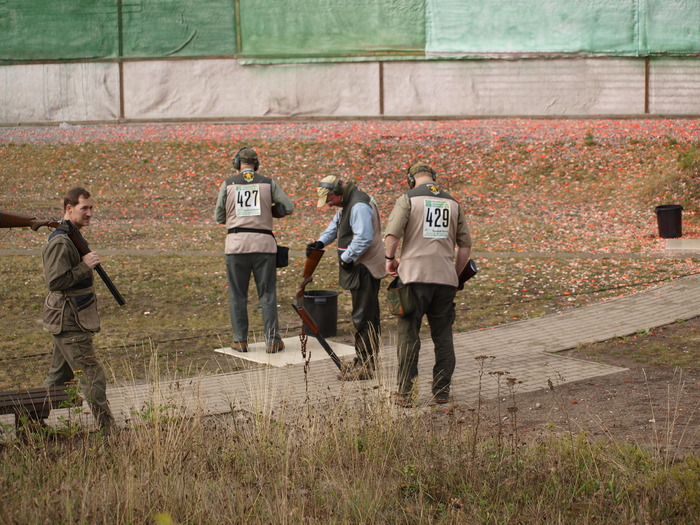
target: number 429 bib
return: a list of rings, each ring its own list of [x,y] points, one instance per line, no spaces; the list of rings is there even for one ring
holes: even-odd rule
[[[449,234],[450,218],[450,213],[451,209],[450,202],[446,200],[441,200],[425,199],[424,204],[423,238],[447,238]]]

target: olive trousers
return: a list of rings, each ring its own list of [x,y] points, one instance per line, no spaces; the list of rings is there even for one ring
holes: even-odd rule
[[[431,338],[434,344],[435,363],[433,370],[432,392],[434,396],[440,393],[449,393],[452,377],[456,364],[452,328],[455,317],[455,307],[454,302],[456,287],[445,285],[418,283],[410,283],[406,285],[412,295],[415,307],[412,313],[398,319],[398,342],[397,346],[398,360],[398,394],[410,394],[418,375],[418,361],[421,345],[419,334],[423,317],[427,315]]]
[[[63,386],[77,375],[79,379],[82,394],[90,407],[96,421],[105,434],[110,434],[114,421],[106,394],[106,378],[103,368],[97,359],[93,344],[93,332],[81,332],[66,331],[58,334],[53,334],[54,345],[49,372],[44,382],[45,387]]]

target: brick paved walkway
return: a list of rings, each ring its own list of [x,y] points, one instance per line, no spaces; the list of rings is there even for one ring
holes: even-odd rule
[[[691,276],[644,292],[536,319],[516,322],[493,328],[457,334],[455,338],[457,353],[457,366],[453,381],[453,398],[455,403],[473,403],[477,397],[479,367],[475,357],[481,355],[495,356],[486,370],[502,370],[521,381],[519,393],[546,388],[548,380],[558,384],[619,372],[621,368],[560,356],[555,353],[581,344],[600,341],[671,323],[679,319],[688,319],[700,315],[700,276]],[[329,359],[311,362],[306,374],[302,363],[281,368],[272,367],[184,380],[178,382],[109,389],[109,398],[119,421],[124,422],[132,411],[139,411],[149,404],[171,404],[183,410],[200,410],[210,414],[223,413],[235,409],[273,411],[282,402],[289,404],[315,403],[348,396],[352,398],[372,392],[386,395],[395,388],[396,360],[394,348],[382,348],[381,372],[375,380],[355,383],[343,383],[336,379],[336,369]],[[430,382],[433,363],[432,342],[424,341],[419,365],[420,375],[420,404],[430,401]],[[490,398],[496,394],[496,381],[482,381],[482,395]]]
[[[548,380],[558,384],[619,372],[621,368],[560,356],[556,352],[576,347],[580,344],[600,341],[671,323],[677,320],[700,316],[700,276],[696,275],[677,280],[648,291],[531,320],[520,321],[492,328],[456,334],[457,364],[452,391],[454,403],[473,403],[477,400],[479,364],[474,358],[481,355],[494,356],[485,371],[501,370],[523,382],[517,392],[525,392],[546,388]],[[108,395],[117,421],[122,425],[150,406],[172,406],[174,411],[187,414],[193,411],[208,414],[226,413],[233,409],[272,412],[283,406],[301,406],[340,400],[354,401],[368,395],[388,396],[395,387],[396,367],[395,348],[382,348],[380,372],[375,380],[352,383],[339,382],[336,377],[337,370],[330,359],[311,361],[305,374],[303,363],[284,367],[265,367],[233,373],[200,377],[165,383],[109,388]],[[430,402],[430,386],[433,361],[432,342],[424,341],[419,365],[420,375],[420,405]],[[488,376],[482,383],[482,395],[487,398],[496,396],[496,382]],[[54,410],[51,419],[58,417],[62,411]],[[310,346],[313,352],[322,352],[319,348]],[[86,417],[85,422],[91,424],[91,418]]]

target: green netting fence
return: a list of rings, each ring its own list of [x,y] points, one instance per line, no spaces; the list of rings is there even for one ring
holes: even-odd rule
[[[426,58],[576,54],[624,56],[700,55],[700,1],[696,0],[0,0],[0,63],[83,60],[116,60],[166,58],[237,57],[251,61],[356,60],[383,58]]]

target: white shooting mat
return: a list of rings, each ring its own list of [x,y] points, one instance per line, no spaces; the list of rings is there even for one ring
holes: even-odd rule
[[[665,249],[670,251],[674,250],[683,251],[700,251],[700,239],[676,238],[674,239],[667,239],[665,245]]]
[[[284,367],[289,365],[302,364],[304,360],[301,351],[300,338],[296,336],[283,339],[285,346],[283,351],[273,354],[268,354],[265,350],[266,346],[265,342],[249,343],[248,352],[239,352],[229,347],[217,348],[215,352],[233,356],[246,360],[276,367]],[[320,344],[314,337],[308,336],[306,348],[308,361],[317,361],[330,358]],[[326,341],[339,358],[355,355],[354,346],[336,342],[326,339]]]

